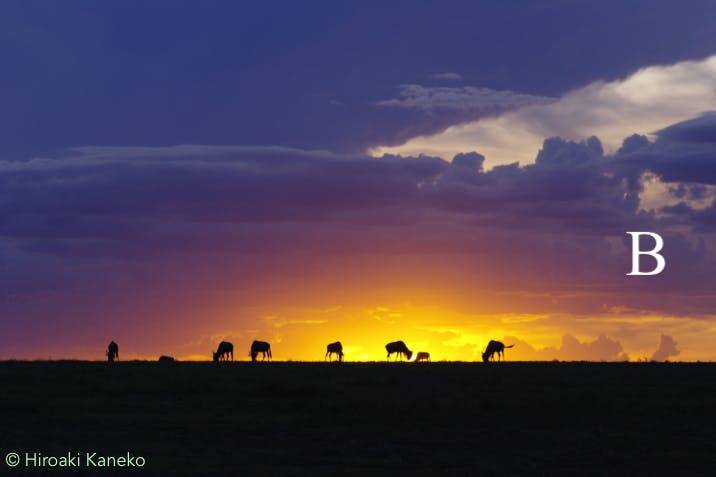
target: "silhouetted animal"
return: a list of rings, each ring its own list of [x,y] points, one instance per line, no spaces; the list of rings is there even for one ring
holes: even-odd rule
[[[338,361],[342,361],[344,356],[343,349],[341,342],[337,341],[338,342],[331,343],[327,345],[327,349],[326,354],[324,359],[330,359],[332,354],[336,354],[338,358]]]
[[[428,352],[418,352],[416,356],[416,362],[423,361],[430,361],[430,353]]]
[[[386,344],[387,356],[389,360],[391,354],[395,353],[399,354],[397,355],[396,360],[403,355],[409,360],[412,356],[412,351],[408,349],[403,341],[397,341]]]
[[[502,342],[491,340],[488,344],[486,349],[482,356],[484,362],[488,362],[490,360],[494,360],[494,356],[496,353],[499,359],[504,359],[504,348],[512,348],[514,345],[505,346]]]
[[[108,359],[109,362],[113,362],[116,359],[118,359],[118,345],[113,341],[111,341],[106,352]]]
[[[270,344],[266,342],[260,341],[255,340],[252,344],[250,354],[252,361],[256,361],[256,358],[259,353],[262,353],[262,361],[268,357],[270,361],[272,357],[271,352]]]
[[[217,351],[213,353],[213,361],[216,362],[222,360],[222,358],[227,361],[230,357],[233,362],[234,357],[233,354],[233,344],[229,342],[223,341],[218,345]]]
[[[174,357],[163,355],[159,357],[158,362],[161,363],[173,363],[176,361]]]

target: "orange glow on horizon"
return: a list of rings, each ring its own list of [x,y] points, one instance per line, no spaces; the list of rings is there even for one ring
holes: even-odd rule
[[[358,290],[353,294],[337,294],[335,298],[327,286],[321,299],[308,293],[287,295],[275,293],[270,305],[253,305],[237,293],[197,295],[171,308],[151,309],[131,322],[117,320],[111,329],[101,331],[102,339],[97,343],[96,332],[79,335],[73,343],[54,343],[40,352],[29,350],[27,355],[2,357],[2,359],[76,359],[103,360],[107,343],[113,339],[120,345],[120,361],[136,359],[154,361],[161,355],[171,356],[181,361],[210,361],[219,342],[225,340],[234,343],[234,361],[250,361],[249,348],[254,339],[271,342],[273,360],[324,362],[327,343],[341,341],[344,348],[344,360],[348,362],[387,362],[385,344],[401,339],[414,353],[429,352],[432,361],[481,361],[481,354],[490,339],[516,346],[505,351],[506,361],[554,360],[620,360],[627,356],[632,361],[650,359],[657,349],[661,335],[674,336],[680,352],[668,359],[690,361],[713,359],[711,344],[716,337],[716,331],[709,321],[649,314],[618,305],[600,306],[600,314],[576,315],[558,311],[534,313],[520,311],[506,314],[499,309],[519,309],[519,299],[533,299],[534,294],[485,291],[479,295],[436,293],[416,285],[417,292],[405,284],[388,290],[376,292],[377,299],[368,305],[366,290]],[[390,299],[390,295],[402,297],[400,301]],[[409,299],[416,296],[422,298],[420,302]],[[88,352],[87,342],[93,343]]]

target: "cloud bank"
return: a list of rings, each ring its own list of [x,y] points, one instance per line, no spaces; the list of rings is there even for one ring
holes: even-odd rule
[[[504,336],[504,343],[516,344],[511,354],[515,360],[546,361],[558,360],[563,361],[628,361],[629,357],[620,342],[602,334],[592,341],[580,342],[574,335],[564,334],[560,345],[556,347],[547,347],[540,349],[536,349],[525,341],[513,336]]]
[[[575,317],[570,325],[563,321],[551,331],[572,329],[575,337],[588,327],[579,319],[609,313],[624,323],[623,334],[655,333],[652,324],[640,332],[626,326],[632,321],[660,315],[705,322],[713,319],[716,216],[713,199],[716,116],[709,114],[663,128],[652,142],[644,136],[629,136],[615,154],[607,154],[596,136],[577,142],[554,137],[544,141],[533,164],[485,167],[486,158],[476,152],[456,154],[450,162],[436,157],[364,156],[285,148],[232,146],[84,147],[68,151],[64,157],[0,162],[0,311],[14,331],[0,338],[7,350],[33,336],[33,331],[42,326],[62,335],[59,322],[92,323],[95,329],[141,322],[160,333],[177,314],[192,329],[207,324],[189,319],[188,314],[210,315],[216,325],[234,320],[225,312],[241,302],[238,323],[250,329],[259,309],[281,306],[281,313],[269,310],[261,316],[283,316],[288,324],[325,321],[309,314],[292,316],[288,304],[309,308],[351,307],[421,301],[457,309],[464,316],[487,314],[556,314]],[[650,281],[626,278],[631,262],[626,230],[650,230],[663,234],[668,271]],[[616,360],[624,350],[609,341],[622,339],[610,331],[610,339],[602,338],[588,352],[568,338],[561,346],[563,356],[598,356]],[[653,197],[648,209],[642,199],[656,182],[663,197]],[[674,353],[665,344],[661,353]]]

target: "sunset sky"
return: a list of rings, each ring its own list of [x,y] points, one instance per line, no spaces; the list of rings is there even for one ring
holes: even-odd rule
[[[709,1],[492,1],[478,2],[265,2],[250,5],[233,2],[2,2],[0,10],[0,359],[102,359],[110,339],[120,344],[120,359],[154,359],[163,353],[181,359],[209,359],[221,340],[234,342],[236,359],[247,360],[252,339],[270,341],[277,360],[322,360],[327,342],[343,341],[347,360],[385,360],[385,343],[401,339],[414,351],[430,351],[433,360],[477,360],[490,338],[516,345],[505,353],[508,360],[716,360],[716,86],[716,3]],[[628,231],[653,231],[664,237],[667,269],[658,276],[632,277]]]

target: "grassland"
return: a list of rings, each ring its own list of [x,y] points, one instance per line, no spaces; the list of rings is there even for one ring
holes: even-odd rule
[[[361,363],[179,363],[166,365],[146,362],[1,362],[0,367],[0,475],[294,476],[299,475],[321,476],[544,475],[716,475],[716,364],[588,363]],[[91,451],[109,455],[134,454],[147,458],[142,469],[11,469],[4,464],[4,455],[10,451],[37,451],[47,455]]]

